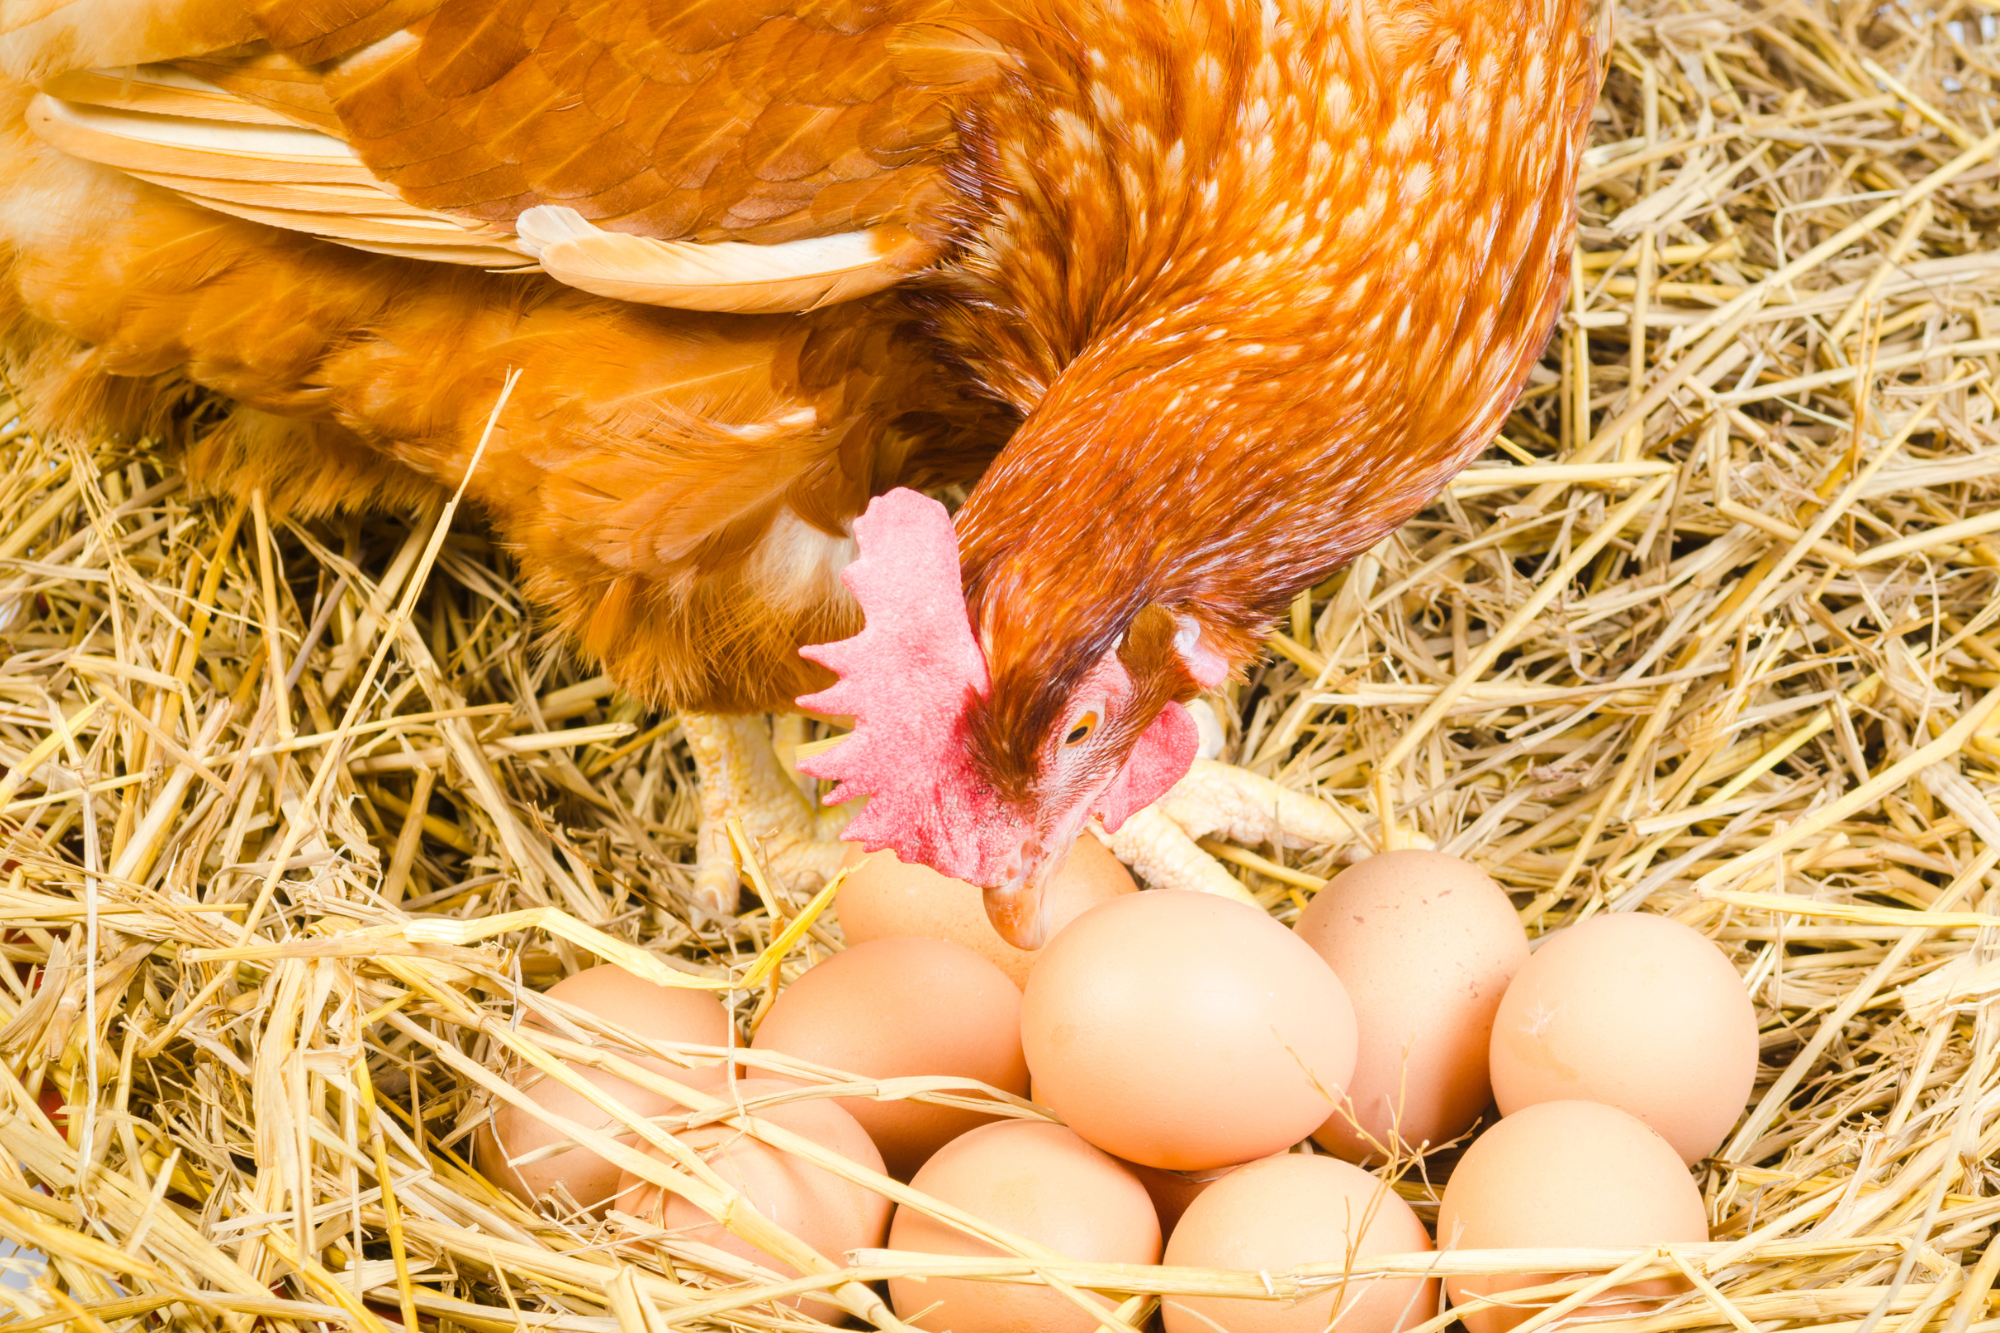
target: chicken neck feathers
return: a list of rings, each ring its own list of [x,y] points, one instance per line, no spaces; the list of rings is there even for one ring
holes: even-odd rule
[[[959,515],[967,592],[995,683],[973,720],[998,781],[1026,784],[1075,686],[1150,605],[1200,623],[1207,647],[1237,665],[1255,656],[1271,616],[1410,516],[1493,438],[1542,349],[1566,285],[1576,177],[1599,77],[1589,12],[1574,0],[1333,5],[1091,0],[1067,35],[1022,48],[1026,74],[981,104],[963,188],[987,209],[945,280],[960,300],[941,307],[939,326],[995,394],[1020,406],[1026,420]]]

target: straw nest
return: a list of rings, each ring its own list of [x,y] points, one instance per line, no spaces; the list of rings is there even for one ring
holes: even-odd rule
[[[2000,211],[2000,21],[1976,8],[1660,1],[1621,20],[1584,190],[1571,308],[1502,441],[1419,519],[1293,609],[1268,665],[1223,700],[1236,760],[1349,810],[1357,842],[1307,855],[1217,847],[1285,920],[1344,857],[1416,833],[1491,870],[1537,933],[1604,910],[1667,912],[1708,932],[1739,964],[1763,1022],[1755,1105],[1701,1177],[1715,1240],[1662,1252],[1475,1253],[1364,1262],[1355,1271],[1567,1271],[1577,1298],[1640,1272],[1684,1274],[1688,1294],[1618,1329],[1992,1330],[2000,1194],[1985,1162],[2000,1137],[2000,814],[2000,249],[1988,233]],[[50,1256],[46,1277],[0,1294],[15,1328],[268,1328],[641,1330],[812,1326],[769,1297],[815,1283],[882,1323],[866,1281],[917,1268],[1098,1290],[1124,1301],[1110,1327],[1136,1327],[1162,1292],[1295,1296],[1343,1266],[1265,1275],[1087,1266],[997,1237],[1018,1259],[950,1262],[875,1252],[787,1287],[714,1251],[622,1248],[603,1224],[533,1215],[466,1169],[466,1148],[497,1087],[491,1061],[620,1060],[608,1032],[537,1038],[512,1029],[522,992],[599,958],[710,978],[750,1024],[781,980],[840,944],[834,920],[765,876],[737,920],[702,923],[683,905],[697,809],[679,729],[548,651],[500,553],[451,511],[306,524],[190,493],[165,442],[48,438],[14,426],[0,446],[0,949],[0,1234]],[[1441,1161],[1396,1185],[1428,1217]],[[978,1096],[936,1080],[875,1089],[881,1095]],[[685,1186],[716,1210],[731,1202],[711,1178]]]

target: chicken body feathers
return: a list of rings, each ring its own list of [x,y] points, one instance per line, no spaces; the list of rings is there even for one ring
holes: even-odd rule
[[[121,16],[142,35],[78,45],[82,35],[31,23],[0,36],[0,46],[48,95],[29,112],[39,133],[74,155],[120,168],[223,211],[371,250],[483,267],[533,268],[537,246],[514,244],[517,218],[530,209],[562,208],[609,231],[662,242],[775,244],[891,226],[925,239],[878,287],[935,258],[944,246],[945,160],[956,148],[956,108],[1006,65],[998,45],[931,22],[947,15],[951,0],[848,5],[771,0],[723,5],[647,6],[603,0],[553,5],[514,0],[393,0],[382,4],[214,1],[205,7],[154,0]],[[103,51],[146,55],[122,70],[75,63]],[[91,0],[73,0],[54,14],[92,10]]]
[[[973,716],[998,781],[1028,784],[1074,687],[1149,605],[1202,624],[1205,645],[1234,665],[1256,656],[1269,624],[1300,588],[1316,583],[1407,519],[1493,438],[1540,354],[1566,288],[1578,169],[1599,79],[1589,12],[1573,0],[1233,4],[1228,0],[1078,0],[1079,57],[1057,37],[1023,51],[1030,77],[1010,82],[979,106],[992,144],[967,163],[968,192],[988,205],[949,278],[967,298],[941,309],[940,327],[999,396],[1020,406],[1025,422],[959,514],[969,603],[983,630],[995,687]],[[1020,125],[1048,126],[1030,154],[1015,139]]]
[[[125,0],[0,0],[0,149],[14,362],[80,413],[195,384],[245,405],[189,458],[198,475],[310,508],[401,498],[460,479],[507,368],[527,368],[470,490],[519,554],[529,589],[631,688],[678,707],[720,711],[778,708],[826,680],[795,649],[852,633],[856,612],[837,585],[850,523],[874,493],[982,480],[961,518],[969,588],[1000,702],[1028,726],[1144,605],[1190,609],[1224,658],[1246,658],[1271,607],[1401,521],[1491,436],[1533,360],[1559,297],[1596,58],[1581,0],[1272,0],[980,0],[566,0]],[[649,310],[492,267],[533,265],[516,222],[541,206],[656,242],[774,244],[898,227],[944,259],[891,290],[789,316]]]
[[[998,448],[1009,420],[946,376],[892,294],[803,316],[726,316],[652,310],[587,295],[540,279],[371,256],[216,213],[72,159],[33,137],[21,116],[28,94],[17,87],[0,143],[11,173],[0,222],[9,244],[10,370],[31,382],[48,411],[140,425],[139,404],[191,383],[226,394],[244,407],[195,447],[186,464],[194,476],[234,490],[262,487],[275,505],[306,511],[411,499],[461,478],[508,369],[529,368],[467,490],[519,557],[527,590],[632,689],[655,700],[731,712],[777,707],[825,680],[795,649],[857,627],[836,577],[848,554],[844,523],[884,478],[920,476],[928,486],[972,481]]]

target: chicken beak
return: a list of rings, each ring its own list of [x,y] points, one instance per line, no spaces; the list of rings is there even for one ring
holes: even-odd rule
[[[1005,884],[984,890],[984,906],[988,919],[1002,939],[1016,948],[1033,951],[1042,948],[1050,934],[1049,901],[1044,891],[1046,883],[1061,858],[1038,857]]]

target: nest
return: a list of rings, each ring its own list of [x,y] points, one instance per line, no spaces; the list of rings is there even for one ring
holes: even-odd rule
[[[1707,932],[1740,966],[1762,1021],[1762,1065],[1752,1106],[1701,1175],[1714,1240],[1654,1251],[1448,1253],[1260,1275],[1095,1266],[1001,1242],[1016,1258],[944,1261],[878,1251],[790,1284],[712,1250],[622,1246],[607,1224],[525,1210],[466,1165],[503,1057],[607,1059],[609,1047],[513,1030],[522,992],[599,959],[708,979],[751,1024],[782,981],[841,944],[834,918],[750,861],[757,905],[730,921],[705,920],[686,906],[697,808],[680,729],[548,649],[501,553],[453,509],[302,524],[189,492],[167,441],[55,438],[14,427],[0,442],[0,1138],[0,1235],[41,1255],[0,1284],[7,1328],[618,1330],[820,1327],[771,1298],[815,1283],[879,1322],[867,1281],[919,1270],[1100,1291],[1121,1302],[1108,1328],[1137,1328],[1163,1293],[1295,1297],[1350,1272],[1575,1272],[1543,1327],[1615,1278],[1680,1274],[1686,1295],[1610,1323],[1621,1333],[1708,1329],[1999,1330],[2000,1191],[1985,1162],[2000,1139],[2000,813],[2000,253],[1989,236],[2000,210],[2000,18],[1960,4],[1932,12],[1800,0],[1762,10],[1662,0],[1621,14],[1584,183],[1569,311],[1501,440],[1418,519],[1293,607],[1267,665],[1217,699],[1236,761],[1351,812],[1356,842],[1309,852],[1213,845],[1269,910],[1287,921],[1343,859],[1419,835],[1490,870],[1537,934],[1605,910],[1666,912]],[[964,1100],[979,1089],[930,1080],[829,1089]],[[1394,1185],[1430,1220],[1443,1159]]]

